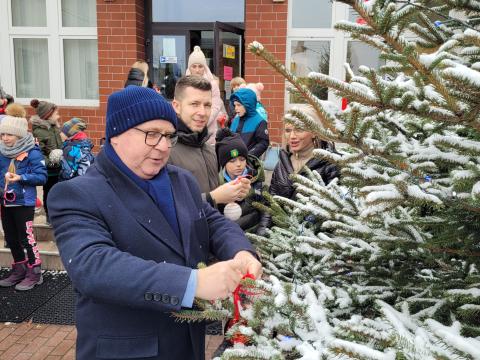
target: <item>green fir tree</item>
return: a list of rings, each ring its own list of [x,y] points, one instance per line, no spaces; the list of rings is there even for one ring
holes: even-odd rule
[[[296,97],[300,96],[315,108],[321,120],[321,125],[294,107],[286,114],[285,121],[316,133],[322,139],[336,143],[340,151],[315,150],[315,156],[337,164],[342,176],[325,186],[317,172],[309,172],[306,177],[295,175],[296,198],[268,197],[269,206],[258,206],[273,215],[274,224],[265,237],[250,235],[262,259],[265,277],[256,282],[257,292],[246,302],[241,314],[244,321],[233,326],[227,335],[242,333],[250,340],[248,344],[237,344],[222,355],[222,359],[480,359],[480,30],[480,1],[468,0],[421,1],[353,0],[343,2],[353,7],[366,23],[339,22],[335,27],[379,50],[386,64],[377,70],[361,66],[356,76],[346,64],[347,81],[312,72],[308,77],[316,87],[327,87],[339,97],[348,99],[349,107],[343,111],[335,104],[317,98],[305,81],[299,81],[258,42],[250,43],[250,50],[270,64],[290,82]]]

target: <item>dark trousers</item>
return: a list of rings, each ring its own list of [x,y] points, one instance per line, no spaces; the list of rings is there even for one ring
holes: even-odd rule
[[[47,179],[47,181],[43,186],[43,204],[46,215],[46,219],[48,223],[49,222],[48,209],[47,204],[47,200],[48,194],[50,190],[59,180],[59,176],[58,174],[53,176],[49,175]]]
[[[1,208],[1,220],[4,233],[5,239],[10,249],[14,262],[25,261],[25,249],[27,252],[29,264],[33,264],[40,260],[40,254],[34,237],[33,230],[34,206],[24,206],[6,207],[2,205]]]

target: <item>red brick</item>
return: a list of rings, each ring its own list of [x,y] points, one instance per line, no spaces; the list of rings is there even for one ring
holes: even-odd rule
[[[64,356],[70,349],[74,348],[75,344],[75,341],[73,340],[63,340],[58,344],[50,354],[51,355],[57,355]]]

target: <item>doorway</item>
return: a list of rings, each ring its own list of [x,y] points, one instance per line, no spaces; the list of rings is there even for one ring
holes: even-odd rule
[[[210,23],[151,23],[146,30],[146,53],[150,71],[149,76],[153,83],[159,87],[163,96],[168,100],[173,100],[175,84],[180,77],[185,75],[188,64],[188,58],[194,47],[198,45],[204,53],[211,72],[218,78],[221,95],[227,107],[231,92],[230,81],[234,76],[243,76],[244,62],[244,29],[238,24],[230,24],[218,22]]]

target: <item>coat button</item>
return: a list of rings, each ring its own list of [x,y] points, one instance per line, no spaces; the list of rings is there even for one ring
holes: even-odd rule
[[[179,298],[175,296],[172,296],[170,300],[170,304],[174,306],[178,305],[179,303]]]
[[[161,301],[166,304],[170,303],[170,296],[167,294],[163,294],[161,298]]]
[[[144,294],[144,299],[147,301],[151,301],[153,298],[153,294],[149,292],[148,292]]]
[[[155,293],[153,296],[154,301],[161,301],[162,299],[162,295],[158,293]]]

